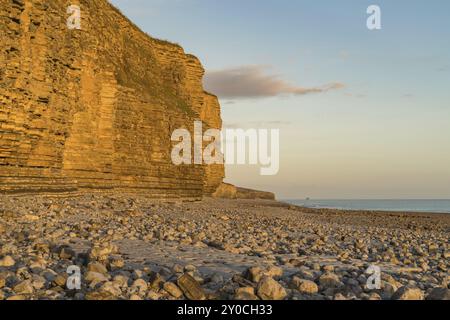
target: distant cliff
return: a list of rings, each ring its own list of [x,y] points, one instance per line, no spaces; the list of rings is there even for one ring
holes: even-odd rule
[[[222,183],[217,189],[213,195],[213,197],[217,198],[228,199],[253,199],[272,200],[276,200],[276,197],[274,193],[243,188],[237,187],[233,185],[226,183]]]
[[[213,193],[222,182],[224,175],[224,166],[174,166],[170,157],[172,145],[170,139],[173,129],[184,128],[193,131],[194,120],[200,119],[205,123],[204,128],[221,128],[220,106],[216,97],[205,92],[202,85],[204,70],[196,57],[185,54],[181,46],[149,37],[135,26],[106,0],[84,0],[68,2],[64,0],[0,0],[0,192],[41,191],[110,190],[117,189],[144,193],[159,198],[199,198]],[[81,30],[69,30],[66,24],[68,16],[67,7],[70,3],[81,7]]]

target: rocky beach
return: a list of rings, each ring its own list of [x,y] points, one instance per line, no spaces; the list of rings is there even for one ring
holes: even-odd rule
[[[449,299],[449,251],[450,214],[369,212],[348,212],[336,210],[320,210],[301,208],[271,200],[231,200],[207,198],[198,202],[159,202],[141,195],[94,194],[66,195],[0,195],[0,299],[13,300],[32,299],[119,300],[286,300],[440,300]],[[375,265],[381,269],[381,284],[379,289],[369,289],[367,268]],[[67,288],[70,265],[80,269],[81,288],[77,290]]]
[[[263,17],[264,28],[249,28],[251,19],[245,18],[245,24],[235,23],[245,6],[231,6],[232,18],[224,18],[225,8],[216,8],[199,20],[190,16],[201,6],[185,3],[178,13],[182,19],[164,18],[158,28],[146,26],[145,33],[108,0],[78,0],[71,4],[64,0],[1,0],[0,13],[0,300],[389,300],[449,300],[450,214],[349,211],[303,208],[276,201],[274,193],[251,190],[225,183],[225,159],[231,167],[235,153],[220,153],[220,129],[234,131],[236,140],[236,165],[260,165],[260,175],[276,179],[257,183],[247,166],[226,177],[226,181],[244,185],[272,186],[278,195],[307,192],[363,194],[383,193],[393,197],[410,192],[416,195],[449,196],[448,161],[442,151],[447,141],[435,139],[450,135],[430,130],[447,126],[448,115],[428,110],[414,121],[401,112],[400,127],[391,113],[381,114],[372,114],[360,106],[373,106],[370,100],[351,111],[354,102],[342,99],[375,95],[355,87],[316,105],[302,99],[280,110],[289,97],[300,99],[309,94],[319,95],[348,89],[328,61],[336,61],[336,56],[322,57],[322,52],[353,58],[341,47],[330,50],[336,39],[317,37],[322,45],[310,54],[322,60],[295,69],[297,57],[312,45],[301,40],[301,47],[291,47],[301,30],[312,32],[315,27],[294,27],[284,19],[278,24],[289,26],[288,33],[271,34],[276,42],[268,43],[267,16],[273,18],[283,11],[270,9]],[[178,44],[148,35],[159,30],[185,30],[187,47],[208,58],[209,71],[198,58]],[[375,91],[390,97],[393,106],[400,106],[390,92],[397,83],[409,85],[398,92],[412,92],[408,80],[423,78],[408,75],[407,81],[396,81]],[[277,61],[291,61],[280,70],[291,70],[292,81],[266,71]],[[236,105],[234,118],[222,119],[221,101]],[[150,15],[142,20],[154,21],[164,11],[139,8],[130,11]],[[355,74],[376,76],[370,65],[355,65]],[[247,104],[247,100],[278,98],[269,104]],[[264,30],[264,37],[253,35],[238,39],[251,29]],[[207,28],[187,24],[188,20],[215,23]],[[273,48],[288,55],[270,62]],[[350,84],[372,83],[374,79],[349,79]],[[349,48],[372,48],[357,37],[359,41]],[[414,67],[394,72],[416,70],[417,57],[431,56],[425,52],[413,59]],[[437,117],[429,129],[423,126],[435,112]],[[343,66],[343,81],[351,74],[348,64]],[[280,142],[280,127],[291,142]],[[379,135],[394,128],[402,134]],[[206,82],[218,84],[217,90],[207,89]],[[286,164],[283,174],[276,177],[281,163]],[[247,30],[232,31],[231,27],[241,25]],[[263,50],[253,48],[261,38]],[[247,43],[252,45],[251,52],[242,51]],[[430,157],[433,142],[438,153]],[[305,11],[287,8],[287,13]],[[211,32],[209,40],[200,31]],[[259,11],[251,5],[251,16]],[[413,137],[411,128],[421,132]],[[220,38],[229,29],[230,37]],[[417,155],[404,148],[410,145]],[[438,100],[433,93],[429,101]],[[132,4],[124,1],[121,8]],[[423,84],[416,89],[422,94]]]

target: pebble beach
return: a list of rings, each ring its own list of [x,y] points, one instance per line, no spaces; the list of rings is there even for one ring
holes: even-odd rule
[[[326,209],[309,209],[269,200],[229,200],[208,198],[198,202],[159,202],[139,196],[95,194],[84,194],[76,196],[10,195],[0,196],[0,300],[284,300],[448,300],[450,295],[449,257],[450,214],[346,211]],[[378,288],[368,288],[369,266],[377,266],[381,271],[381,279]],[[67,287],[70,265],[80,269],[80,289]]]

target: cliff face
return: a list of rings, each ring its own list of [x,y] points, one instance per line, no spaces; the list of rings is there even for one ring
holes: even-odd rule
[[[185,128],[192,132],[194,120],[204,121],[204,130],[221,127],[220,108],[217,98],[205,92],[201,84],[204,70],[196,57],[185,54],[180,46],[151,38],[137,28],[105,0],[84,0],[68,2],[64,0],[0,0],[0,192],[40,191],[69,191],[89,189],[117,189],[144,192],[157,198],[196,198],[213,193],[223,180],[224,166],[174,166],[170,157],[172,146],[170,138],[174,129]],[[81,30],[69,30],[66,24],[68,4],[80,5],[81,9]]]
[[[240,188],[230,184],[226,183],[222,183],[216,190],[212,196],[215,198],[228,199],[243,199],[252,200],[256,199],[269,200],[276,200],[276,197],[274,193],[243,188]]]

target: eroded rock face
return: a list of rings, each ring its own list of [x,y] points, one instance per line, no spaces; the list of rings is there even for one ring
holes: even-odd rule
[[[71,1],[81,7],[81,30],[69,30],[67,26],[67,0],[0,0],[0,65],[0,192],[33,191],[69,191],[89,189],[117,189],[135,192],[140,191],[158,198],[197,198],[213,193],[223,180],[224,172],[223,166],[174,166],[171,160],[172,144],[170,140],[173,129],[184,128],[193,131],[194,120],[203,120],[205,129],[221,127],[220,106],[216,97],[205,92],[202,85],[204,70],[196,57],[185,54],[180,46],[151,38],[140,30],[105,0],[89,0]]]
[[[268,192],[249,189],[236,187],[236,186],[227,183],[221,183],[213,194],[213,197],[217,198],[226,199],[256,199],[271,200],[275,200],[275,194]]]

